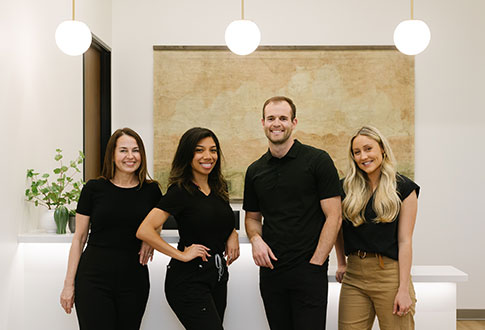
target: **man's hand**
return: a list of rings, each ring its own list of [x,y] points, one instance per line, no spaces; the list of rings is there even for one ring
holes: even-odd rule
[[[258,234],[251,239],[253,258],[256,265],[262,267],[267,267],[271,269],[275,269],[271,261],[272,260],[278,260],[270,248]]]

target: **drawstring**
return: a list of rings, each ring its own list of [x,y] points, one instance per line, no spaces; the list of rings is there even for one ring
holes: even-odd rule
[[[220,281],[224,273],[224,269],[222,263],[222,259],[219,254],[216,254],[215,257],[215,265],[218,270],[218,282]]]

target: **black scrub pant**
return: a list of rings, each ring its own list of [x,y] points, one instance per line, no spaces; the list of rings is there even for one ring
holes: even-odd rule
[[[142,266],[139,262],[138,251],[113,249],[88,246],[82,254],[76,275],[75,284],[75,306],[80,328],[80,330],[138,330],[145,310],[149,292],[149,279],[147,266]]]
[[[271,330],[324,330],[326,325],[327,296],[328,292],[328,278],[327,274],[328,266],[328,260],[321,266],[315,265],[305,262],[294,267],[288,270],[273,270],[261,268],[260,273],[260,290],[264,305],[267,319]]]
[[[198,258],[186,263],[172,259],[167,267],[165,283],[165,293],[167,301],[184,327],[189,330],[223,330],[223,319],[227,301],[227,289],[228,275],[226,261],[219,255],[219,261],[216,266],[216,254],[214,254],[205,262]]]

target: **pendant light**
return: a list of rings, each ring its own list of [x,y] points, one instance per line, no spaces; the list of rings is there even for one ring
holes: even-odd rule
[[[241,20],[234,21],[228,25],[225,31],[225,38],[226,44],[230,50],[234,53],[238,55],[246,55],[250,54],[256,50],[259,45],[261,38],[261,34],[259,29],[257,25],[253,22],[249,20],[244,19],[244,0],[241,0]]]
[[[83,22],[75,20],[75,0],[72,0],[72,20],[67,20],[59,24],[56,30],[55,35],[56,43],[60,50],[66,54],[72,56],[82,55],[90,47],[92,40],[91,32],[88,26]]]
[[[409,55],[416,55],[420,53],[426,49],[430,41],[431,36],[429,27],[424,21],[420,20],[414,20],[413,5],[414,0],[411,0],[411,19],[403,21],[395,28],[394,35],[394,43],[398,50],[404,54]]]

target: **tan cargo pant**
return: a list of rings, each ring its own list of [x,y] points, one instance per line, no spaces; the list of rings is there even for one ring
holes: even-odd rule
[[[401,316],[393,314],[393,304],[399,285],[399,266],[397,261],[387,257],[382,256],[381,265],[378,256],[366,256],[364,259],[356,255],[349,255],[347,262],[347,269],[343,279],[340,295],[339,310],[339,330],[351,330],[356,329],[361,330],[372,329],[375,317],[377,314],[380,330],[410,330],[414,329],[414,318],[416,301],[414,288],[410,278],[409,290],[411,298],[413,302],[408,314]]]

